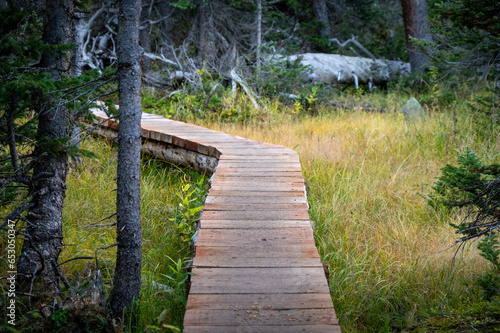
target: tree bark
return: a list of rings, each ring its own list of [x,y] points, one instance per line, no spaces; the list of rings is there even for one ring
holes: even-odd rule
[[[430,31],[430,27],[428,19],[428,14],[426,0],[402,0],[403,17],[405,28],[405,34],[407,42],[407,50],[409,55],[412,72],[419,72],[425,70],[428,66],[429,58],[411,42],[410,37],[421,39],[428,41],[432,41],[432,37]]]
[[[171,53],[172,40],[172,36],[173,20],[172,16],[174,8],[171,4],[174,1],[170,0],[161,0],[158,5],[158,9],[161,16],[162,20],[160,24],[160,46],[161,48],[160,53],[167,56]]]
[[[213,66],[216,55],[216,49],[214,43],[215,39],[213,35],[214,33],[214,24],[213,20],[212,11],[209,4],[202,2],[200,6],[201,6],[200,11],[198,15],[198,31],[197,50],[198,65],[201,67],[205,61],[207,63]]]
[[[139,43],[142,48],[143,48],[144,52],[151,53],[151,43],[150,32],[151,26],[150,22],[151,18],[151,0],[142,0],[142,7],[140,20]],[[142,71],[146,72],[150,71],[152,62],[150,58],[146,57],[143,57],[142,62]]]
[[[34,152],[34,168],[30,192],[32,206],[28,211],[27,218],[29,222],[26,229],[27,239],[23,242],[22,252],[17,265],[21,290],[29,292],[34,280],[36,290],[56,293],[60,292],[58,277],[54,266],[57,262],[61,249],[63,235],[62,230],[62,222],[63,202],[65,198],[66,177],[68,166],[66,153],[59,151],[54,155],[46,150],[56,140],[68,137],[68,110],[63,106],[57,105],[53,99],[46,99],[38,113],[37,145]],[[68,44],[71,40],[71,17],[73,13],[73,0],[47,0],[43,23],[43,42],[52,45]],[[47,68],[54,80],[59,80],[62,74],[68,70],[69,65],[66,55],[55,55],[51,53],[47,53],[42,56],[41,66]]]
[[[321,36],[324,37],[328,38],[330,36],[331,30],[328,14],[328,9],[325,0],[313,0],[313,9],[317,20],[322,23],[323,27],[320,31]]]
[[[262,41],[262,0],[257,0],[257,33],[256,40],[257,38],[256,59],[256,64],[257,72],[259,75],[261,64],[261,52],[260,52]]]
[[[141,284],[142,232],[140,212],[140,189],[141,107],[141,99],[140,95],[141,81],[140,63],[141,59],[141,49],[138,43],[139,33],[139,23],[141,7],[141,0],[121,0],[119,8],[119,28],[117,44],[119,92],[119,140],[117,178],[117,239],[118,245],[114,285],[110,297],[111,308],[115,316],[121,316],[125,308],[130,309],[139,298]]]

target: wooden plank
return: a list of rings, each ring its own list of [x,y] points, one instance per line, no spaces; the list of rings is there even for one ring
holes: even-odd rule
[[[229,185],[218,185],[216,184],[211,186],[211,189],[215,190],[236,191],[246,192],[249,191],[256,192],[254,191],[269,192],[298,192],[303,193],[305,188],[304,189],[304,184],[279,184],[281,183],[269,184],[261,183],[253,184],[245,184],[237,185],[239,184]]]
[[[308,202],[306,198],[302,192],[296,196],[276,196],[272,197],[252,196],[232,196],[210,195],[205,199],[205,204],[212,203],[217,203],[236,204],[242,202],[249,203],[247,204],[256,203],[306,203]]]
[[[274,174],[279,175],[276,173],[297,172],[301,172],[301,169],[296,167],[293,168],[285,167],[261,168],[257,167],[246,168],[242,169],[240,168],[236,168],[226,167],[220,164],[217,168],[217,173],[221,174],[224,173],[229,173],[234,175],[239,174],[243,174],[250,175],[250,173],[258,172],[259,173]]]
[[[202,219],[207,220],[302,220],[309,221],[309,216],[308,211],[302,210],[293,211],[287,210],[275,210],[273,211],[254,211],[256,212],[248,211],[204,211],[202,215]]]
[[[286,246],[290,244],[305,245],[314,245],[313,233],[311,227],[305,228],[270,229],[257,230],[253,229],[200,229],[198,238],[196,244],[199,246],[234,246],[267,247]]]
[[[256,162],[250,161],[246,162],[232,162],[220,161],[219,164],[221,168],[236,168],[240,169],[253,168],[269,169],[270,168],[300,168],[300,163],[293,163],[273,161],[265,162]]]
[[[243,325],[256,326],[273,326],[316,325],[337,325],[339,320],[332,314],[330,309],[293,309],[289,310],[257,309],[227,310],[191,310],[186,313],[184,321],[185,325],[202,326],[208,323],[212,326],[239,326]]]
[[[322,263],[320,262],[318,258],[263,258],[259,257],[255,258],[241,258],[230,256],[201,256],[197,255],[194,260],[193,265],[199,268],[212,268],[216,267],[231,268],[278,268],[301,267],[315,267],[323,269]]]
[[[279,247],[266,247],[248,246],[244,247],[234,246],[226,246],[228,247],[220,246],[196,246],[196,256],[217,256],[219,255],[227,257],[233,256],[239,258],[255,258],[259,257],[272,258],[315,258],[319,260],[320,256],[315,246],[310,244],[306,246],[299,244],[289,244]]]
[[[304,178],[300,175],[294,174],[288,175],[282,176],[284,175],[275,175],[272,173],[262,173],[257,176],[247,176],[243,174],[239,174],[235,175],[228,174],[220,176],[216,173],[212,181],[212,183],[219,181],[222,182],[230,182],[228,181],[237,182],[270,182],[268,181],[277,182],[281,182],[288,183],[286,182],[299,183],[304,183]]]
[[[219,190],[211,189],[209,193],[210,196],[224,196],[247,197],[254,197],[258,195],[262,197],[299,197],[304,196],[304,192],[298,191],[268,191],[264,192],[254,191],[246,190],[248,191],[228,190]]]
[[[300,325],[288,326],[284,325],[272,326],[256,326],[243,325],[239,326],[193,326],[185,327],[183,331],[185,333],[257,333],[341,333],[341,328],[337,325]]]
[[[246,203],[242,204],[232,203],[227,204],[219,203],[205,203],[203,210],[206,211],[240,211],[249,210],[256,211],[277,210],[284,210],[289,209],[294,210],[303,209],[308,210],[308,203]]]
[[[278,220],[274,221],[266,220],[262,221],[254,220],[201,220],[201,228],[220,229],[249,229],[290,228],[304,228],[311,227],[310,221],[302,220]]]
[[[276,293],[281,294],[320,293],[325,292],[328,288],[323,269],[306,267],[294,267],[290,268],[193,268],[192,273],[190,294],[206,293],[223,294],[249,294]]]
[[[333,309],[331,297],[329,293],[319,293],[317,294],[227,294],[193,294],[190,298],[187,305],[187,310],[195,309],[218,310],[224,310],[258,309],[267,309],[271,308],[276,310],[299,309]]]
[[[302,173],[299,171],[271,171],[273,172],[253,171],[243,170],[239,172],[234,169],[227,169],[221,168],[217,170],[216,177],[228,177],[232,178],[241,177],[259,177],[263,178],[278,177],[302,177]],[[231,171],[235,170],[235,172]]]

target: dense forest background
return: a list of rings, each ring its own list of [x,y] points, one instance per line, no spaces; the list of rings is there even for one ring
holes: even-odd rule
[[[406,331],[493,331],[500,326],[500,247],[498,237],[500,197],[499,177],[500,3],[494,0],[317,0],[305,1],[283,0],[106,0],[100,1],[0,0],[0,163],[2,238],[0,243],[2,287],[0,329],[14,332],[75,331],[181,331],[188,286],[192,236],[207,187],[205,176],[140,157],[140,113],[145,111],[255,139],[289,146],[300,153],[309,192],[310,213],[320,254],[330,267],[330,290],[341,325],[347,332]],[[98,106],[121,123],[117,145],[90,137],[96,120],[89,110]],[[15,327],[8,305],[15,299]],[[14,289],[9,271],[17,271]],[[133,193],[133,201],[124,200],[124,193]],[[452,251],[442,252],[455,243]]]

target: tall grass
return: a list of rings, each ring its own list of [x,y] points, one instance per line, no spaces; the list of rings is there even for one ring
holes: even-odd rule
[[[143,252],[142,275],[143,284],[139,306],[140,312],[140,327],[135,328],[141,331],[150,326],[170,325],[181,328],[185,309],[186,294],[184,280],[185,274],[176,264],[184,262],[190,255],[189,244],[182,243],[174,221],[176,217],[180,213],[178,191],[187,183],[195,187],[203,185],[204,179],[203,175],[144,157],[141,172],[141,216],[143,232]],[[61,261],[74,256],[94,255],[96,248],[115,243],[115,227],[81,228],[113,214],[116,208],[115,182],[117,150],[104,141],[93,139],[85,143],[85,148],[94,151],[99,157],[95,159],[88,160],[71,173],[67,183],[68,189],[64,217],[65,225],[64,238],[66,244],[74,244],[63,251]],[[111,279],[116,257],[115,248],[98,251],[99,264],[108,272]],[[65,266],[66,274],[83,271],[85,263],[80,261],[72,261]],[[194,205],[201,205],[205,195],[201,192],[195,192],[200,197],[194,198]]]
[[[143,231],[142,287],[139,307],[140,321],[136,326],[124,325],[127,331],[143,331],[150,327],[165,327],[172,326],[181,329],[185,310],[186,292],[184,279],[186,275],[181,266],[190,255],[189,244],[182,243],[175,221],[177,215],[182,213],[179,209],[180,199],[176,192],[187,183],[204,190],[204,176],[197,173],[143,157],[141,181],[141,216]],[[82,164],[70,170],[67,180],[66,198],[63,216],[64,234],[64,247],[60,257],[60,262],[76,257],[86,256],[97,257],[97,264],[102,273],[105,291],[110,292],[116,257],[116,247],[97,249],[116,243],[115,226],[93,227],[85,227],[104,219],[100,224],[109,224],[115,222],[116,218],[105,219],[116,212],[116,174],[117,148],[105,141],[90,138],[83,143],[83,148],[95,153],[97,158],[84,160]],[[89,263],[95,270],[96,260],[73,260],[61,266],[62,271],[70,282],[82,275]],[[204,195],[203,191],[196,191],[192,205],[201,205]],[[17,253],[20,253],[21,241],[18,241]],[[9,207],[2,207],[2,214],[8,211]],[[0,249],[4,249],[5,245],[2,238]],[[2,264],[2,270],[7,266]]]
[[[316,242],[322,258],[330,265],[330,289],[340,323],[346,332],[380,332],[408,328],[427,318],[449,310],[462,301],[465,295],[463,281],[484,269],[485,261],[479,257],[474,245],[454,255],[455,230],[448,225],[459,216],[434,210],[426,203],[426,196],[445,163],[455,162],[456,153],[469,146],[491,161],[498,158],[500,147],[499,131],[480,113],[473,114],[460,102],[445,107],[437,105],[430,109],[423,120],[407,120],[398,111],[409,97],[407,93],[398,91],[385,94],[366,95],[362,97],[341,97],[352,105],[362,99],[372,105],[386,107],[385,113],[372,113],[323,107],[317,109],[318,116],[296,115],[294,108],[269,103],[265,121],[257,119],[240,123],[196,121],[201,125],[248,138],[287,146],[299,152],[306,181]]]

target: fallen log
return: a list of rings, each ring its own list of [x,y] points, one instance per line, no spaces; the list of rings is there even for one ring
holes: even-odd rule
[[[312,82],[319,82],[327,84],[383,84],[396,79],[400,76],[411,73],[410,64],[399,61],[393,61],[382,59],[372,59],[360,57],[345,56],[337,54],[307,53],[303,54],[294,55],[282,58],[282,59],[294,62],[298,57],[302,65],[311,67],[307,74],[307,79]]]

